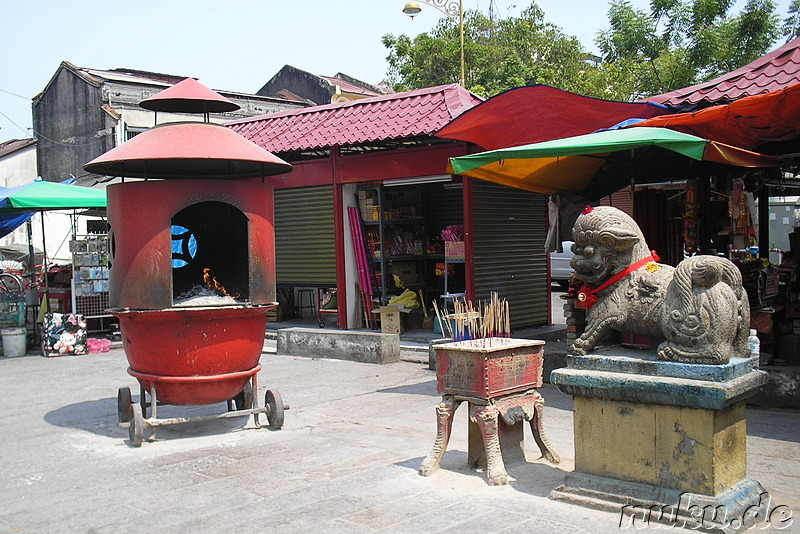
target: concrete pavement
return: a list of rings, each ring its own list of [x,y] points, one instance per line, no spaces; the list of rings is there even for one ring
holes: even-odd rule
[[[0,389],[3,393],[0,440],[0,532],[327,532],[363,533],[496,532],[602,533],[618,531],[619,515],[578,507],[548,499],[549,493],[573,466],[571,399],[548,384],[541,390],[546,402],[545,427],[563,462],[556,466],[538,459],[538,450],[526,429],[527,462],[507,465],[512,481],[507,487],[488,487],[483,473],[466,467],[467,415],[464,406],[458,411],[451,441],[440,471],[429,478],[420,477],[416,470],[434,442],[436,403],[435,373],[411,356],[402,362],[382,366],[342,361],[276,356],[268,340],[259,377],[261,388],[277,389],[290,406],[282,431],[243,429],[246,418],[179,425],[159,429],[159,440],[136,449],[128,446],[126,431],[117,427],[116,391],[126,385],[138,394],[121,348],[104,354],[48,359],[33,355],[20,358],[0,358]],[[773,502],[800,511],[800,412],[748,409],[749,474],[771,491]],[[220,413],[225,405],[193,407],[158,407],[160,417]],[[800,530],[800,516],[791,528],[783,532]]]

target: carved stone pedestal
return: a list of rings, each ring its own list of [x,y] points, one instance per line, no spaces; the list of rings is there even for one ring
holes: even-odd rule
[[[438,469],[450,438],[455,411],[462,402],[468,401],[470,418],[468,459],[470,466],[485,465],[487,469],[487,475],[490,486],[508,484],[508,476],[505,467],[504,454],[508,460],[524,458],[523,425],[525,421],[530,423],[533,436],[544,458],[556,464],[560,461],[544,431],[542,419],[544,400],[537,391],[532,390],[525,393],[487,399],[472,397],[445,395],[437,408],[437,435],[434,447],[419,469],[419,473],[424,476],[429,476]]]
[[[746,438],[745,399],[756,392],[767,380],[766,373],[755,369],[750,359],[733,359],[725,365],[689,364],[659,361],[653,353],[615,347],[584,356],[568,356],[567,368],[555,370],[550,379],[560,390],[574,396],[575,471],[567,477],[565,484],[552,492],[551,497],[590,506],[611,509],[625,514],[626,509],[670,511],[659,515],[669,523],[694,527],[728,526],[732,520],[740,521],[748,511],[759,505],[767,494],[758,482],[746,478]]]

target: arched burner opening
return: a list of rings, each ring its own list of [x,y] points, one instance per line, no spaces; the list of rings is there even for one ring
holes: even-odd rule
[[[249,301],[248,219],[240,210],[229,204],[216,201],[207,201],[191,205],[175,214],[171,220],[173,302],[189,297],[214,295],[221,296],[227,295],[240,302]]]

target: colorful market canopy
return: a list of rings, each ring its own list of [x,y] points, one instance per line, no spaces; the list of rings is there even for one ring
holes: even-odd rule
[[[770,143],[800,142],[800,83],[769,93],[746,97],[728,104],[714,106],[694,112],[660,116],[638,123],[637,126],[663,127],[752,150]]]
[[[31,183],[7,189],[0,189],[0,213],[16,213],[30,211],[89,208],[96,207],[106,207],[107,203],[105,190],[38,180]]]
[[[622,129],[602,131],[568,138],[468,155],[449,159],[447,172],[481,179],[509,186],[542,193],[567,193],[591,191],[591,197],[596,198],[617,190],[635,179],[635,183],[647,183],[685,177],[680,174],[698,170],[697,161],[746,167],[778,167],[787,163],[785,159],[767,156],[691,135],[662,128],[633,127]]]
[[[592,98],[544,85],[535,85],[515,88],[493,97],[463,113],[435,133],[436,137],[470,142],[488,150],[524,145],[590,133],[603,128],[608,128],[632,118],[646,119],[671,112],[661,104],[620,102]]]

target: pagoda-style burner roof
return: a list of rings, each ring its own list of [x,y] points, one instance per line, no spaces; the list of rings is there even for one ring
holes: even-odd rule
[[[89,172],[102,175],[136,178],[175,179],[229,179],[252,178],[286,173],[292,170],[291,165],[226,127],[211,123],[191,122],[162,124],[144,132],[86,164],[83,168]]]
[[[211,113],[230,112],[240,109],[240,106],[201,84],[192,78],[187,78],[182,81],[141,102],[140,107],[153,111],[162,112],[197,113]]]

